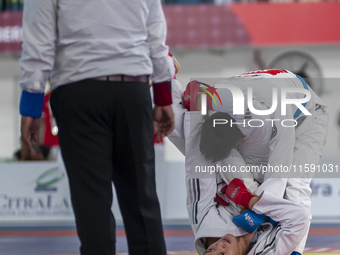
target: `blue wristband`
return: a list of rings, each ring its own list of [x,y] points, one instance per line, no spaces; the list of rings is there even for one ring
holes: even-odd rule
[[[22,91],[22,93],[20,103],[20,114],[23,116],[27,116],[35,118],[40,118],[42,114],[43,102],[44,97],[44,93],[31,93],[26,91]]]
[[[250,233],[254,232],[264,221],[266,218],[267,217],[263,214],[258,214],[251,210],[248,210],[243,213],[233,217],[232,222],[233,220],[233,223],[247,232]]]

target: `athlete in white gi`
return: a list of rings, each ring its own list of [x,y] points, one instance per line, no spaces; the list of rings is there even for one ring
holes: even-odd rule
[[[312,95],[305,108],[313,114],[310,118],[297,114],[297,108],[294,104],[287,108],[287,115],[283,118],[296,119],[299,124],[297,128],[285,128],[280,125],[273,127],[271,122],[267,122],[260,128],[252,129],[246,126],[238,125],[244,136],[243,143],[237,147],[238,151],[232,150],[225,163],[233,161],[242,165],[243,157],[246,164],[259,165],[263,164],[280,165],[300,164],[309,163],[317,164],[322,152],[325,141],[326,128],[328,119],[326,107],[322,100],[308,87]],[[208,221],[210,232],[215,233],[214,237],[221,237],[225,232],[226,228],[215,219],[217,224],[213,224],[207,218],[208,203],[203,202],[202,198],[208,194],[212,195],[208,200],[216,206],[209,208],[220,208],[212,201],[216,190],[215,185],[210,186],[211,179],[191,179],[188,170],[194,164],[202,165],[205,163],[209,165],[198,151],[200,127],[204,120],[199,112],[187,112],[181,105],[181,98],[173,95],[176,123],[176,129],[169,137],[182,152],[187,151],[186,158],[188,197],[188,208],[196,238],[196,246],[199,250],[199,241],[211,235],[203,223]],[[276,87],[306,87],[302,80],[298,78],[292,73],[282,70],[267,70],[248,73],[240,76],[227,79],[220,82],[237,86],[247,95],[247,87],[253,87],[253,104],[256,109],[269,109],[272,104],[271,88]],[[263,176],[249,174],[250,176],[227,173],[222,176],[227,183],[232,179],[236,177],[242,178],[248,189],[258,195],[265,190],[278,197],[282,197],[285,192],[285,198],[303,206],[310,212],[310,190],[309,186],[311,175],[307,174],[298,179],[289,178],[274,178],[270,173]],[[249,118],[263,119],[267,118],[283,120],[280,111],[275,111],[269,116],[256,116],[251,113],[241,116],[232,115],[232,105],[231,94],[226,89],[222,90],[217,89],[218,93],[222,99],[223,105],[213,105],[213,110],[228,113],[239,122]],[[294,250],[302,253],[306,240],[302,240],[302,245]],[[237,236],[243,235],[239,229],[232,232]],[[288,94],[287,98],[298,98],[296,94],[292,95]],[[259,188],[254,178],[263,183]],[[229,216],[234,215],[239,212],[232,212]],[[203,212],[204,217],[198,217]],[[282,227],[283,222],[278,220]],[[308,228],[305,232],[305,238],[308,231]],[[214,99],[218,100],[215,94]],[[298,237],[293,240],[300,240]],[[196,131],[197,136],[193,135]],[[227,230],[230,231],[230,225]]]

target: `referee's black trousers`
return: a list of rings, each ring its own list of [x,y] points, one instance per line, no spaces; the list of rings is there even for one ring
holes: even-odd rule
[[[115,186],[127,236],[129,251],[130,255],[162,255],[166,254],[158,200],[155,185],[152,109],[150,95],[147,83],[143,82],[117,82],[93,80],[90,79],[62,86],[52,92],[51,105],[59,130],[59,141],[69,180],[72,203],[75,215],[78,235],[81,242],[80,250],[82,255],[110,255],[115,254],[115,221],[111,211],[112,199],[112,181]]]

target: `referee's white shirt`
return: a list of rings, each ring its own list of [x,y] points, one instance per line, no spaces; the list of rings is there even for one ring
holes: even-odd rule
[[[145,75],[152,75],[151,80],[155,83],[170,80],[174,74],[174,67],[172,58],[168,56],[168,48],[165,44],[166,30],[166,24],[160,0],[130,0],[126,1],[114,0],[30,0],[25,2],[23,17],[23,47],[20,62],[23,73],[21,84],[22,89],[32,93],[43,93],[47,79],[51,78],[51,85],[52,89],[65,84],[89,78],[110,75],[116,75],[121,74],[134,76]]]

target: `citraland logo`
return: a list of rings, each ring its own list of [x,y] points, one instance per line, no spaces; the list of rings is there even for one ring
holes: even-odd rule
[[[54,167],[54,168],[47,170],[41,174],[40,174],[36,180],[36,186],[35,191],[57,191],[57,188],[54,186],[52,185],[60,181],[65,178],[65,174],[62,170],[61,172],[58,167]]]

